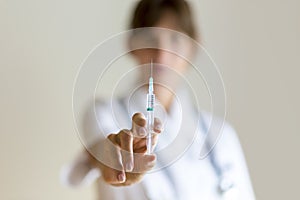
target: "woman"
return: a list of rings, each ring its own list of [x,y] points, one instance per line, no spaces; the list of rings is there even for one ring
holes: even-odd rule
[[[88,111],[84,121],[85,130],[88,134],[101,135],[100,132],[107,135],[107,137],[100,137],[94,140],[88,147],[88,151],[84,151],[71,165],[65,176],[68,183],[72,185],[78,185],[88,180],[97,179],[99,199],[119,200],[150,199],[223,199],[227,197],[231,199],[254,199],[254,196],[242,151],[234,130],[226,123],[222,136],[215,149],[208,157],[202,160],[198,159],[199,150],[197,144],[200,137],[184,152],[174,160],[169,160],[166,156],[146,155],[146,119],[143,113],[145,97],[147,87],[141,87],[135,94],[135,101],[132,110],[136,111],[131,120],[127,120],[129,116],[124,102],[128,102],[128,96],[116,101],[117,118],[124,119],[124,125],[128,127],[132,126],[130,130],[126,129],[117,130],[113,125],[114,118],[107,103],[100,100],[96,102],[97,121],[91,111]],[[196,29],[188,3],[182,0],[141,0],[136,7],[131,22],[131,29],[147,27],[154,27],[171,31],[151,32],[151,37],[160,48],[144,48],[135,50],[130,53],[140,65],[146,65],[152,58],[154,65],[153,77],[155,81],[154,90],[160,105],[166,112],[166,124],[155,118],[153,142],[152,146],[162,149],[170,144],[171,139],[177,130],[189,137],[191,132],[192,122],[198,114],[190,103],[190,99],[184,88],[180,88],[182,80],[175,75],[170,75],[174,72],[181,74],[186,74],[189,68],[189,64],[184,58],[162,49],[166,46],[180,43],[174,35],[174,31],[180,32],[196,40],[198,39]],[[188,42],[183,40],[179,47],[186,58],[191,58],[195,51]],[[129,46],[135,45],[145,36],[145,32],[135,31],[129,40]],[[177,116],[182,114],[175,99],[175,93],[182,98],[182,109],[186,114],[181,119]],[[209,115],[202,113],[202,117],[201,129],[204,133],[209,120]],[[149,78],[148,74],[142,71],[140,81]],[[152,173],[146,173],[158,165],[162,167]],[[174,127],[181,122],[182,126],[178,130]],[[99,120],[102,125],[99,129]],[[177,150],[173,148],[172,153]]]

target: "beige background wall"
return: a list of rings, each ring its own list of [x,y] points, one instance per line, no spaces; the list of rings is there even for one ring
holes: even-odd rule
[[[71,98],[73,81],[80,64],[94,46],[111,35],[125,30],[129,11],[134,1],[64,1],[31,1],[1,0],[0,5],[0,89],[1,93],[0,104],[0,199],[15,200],[52,199],[90,199],[94,196],[93,187],[72,190],[62,186],[59,182],[59,171],[61,166],[70,160],[82,148],[76,135],[72,117]],[[300,2],[296,0],[279,1],[279,0],[229,1],[194,0],[205,46],[221,69],[227,89],[228,105],[228,120],[236,127],[244,148],[256,194],[259,199],[283,199],[287,196],[299,199],[299,142],[300,82],[298,76],[300,72],[299,52],[300,40]]]

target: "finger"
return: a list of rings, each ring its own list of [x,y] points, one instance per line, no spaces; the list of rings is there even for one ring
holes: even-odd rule
[[[132,172],[137,173],[144,173],[150,170],[155,166],[156,160],[156,156],[153,154],[149,155],[145,154],[135,154],[134,163],[134,168]]]
[[[135,150],[134,152],[136,153],[145,154],[147,152],[147,148],[148,147],[144,146],[140,148]]]
[[[146,121],[145,116],[141,113],[135,113],[132,117],[132,122],[136,125],[143,127],[147,126],[146,125]]]
[[[138,137],[138,138],[134,136],[133,145],[136,146],[134,145],[140,142],[140,141],[145,139],[145,137]]]
[[[117,141],[118,139],[117,134],[110,134],[107,138],[100,141],[95,145],[90,148],[89,150],[100,162],[109,167],[117,170],[122,171],[123,169],[120,151],[120,148]]]
[[[153,129],[155,133],[161,133],[163,130],[163,126],[161,120],[158,118],[154,118],[154,125]]]
[[[153,135],[152,138],[152,152],[154,150],[157,144],[158,138],[158,136],[157,135]]]
[[[142,139],[141,139],[136,143],[134,145],[134,151],[135,151],[141,148],[146,146],[146,139],[144,138]]]
[[[134,163],[133,158],[133,137],[132,133],[128,130],[123,130],[119,132],[120,137],[120,141],[122,160],[123,166],[125,169],[125,171],[132,171]]]
[[[111,134],[107,137],[114,145],[119,146],[120,146],[120,139],[119,134]]]
[[[112,134],[107,137],[109,138],[104,140],[92,149],[97,155],[97,159],[101,162],[101,169],[102,175],[104,179],[106,182],[111,184],[120,183],[124,182],[126,179],[125,173],[123,169],[122,163],[122,159],[120,151],[120,147],[117,144],[116,137],[117,139],[116,134]]]
[[[146,120],[145,116],[141,113],[135,113],[132,118],[132,129],[131,129],[133,133],[134,136],[138,138],[145,137],[147,133],[146,128]]]
[[[120,171],[109,167],[108,166],[104,166],[101,171],[102,176],[105,182],[109,184],[115,184],[124,183],[126,180],[126,176],[124,171]]]
[[[141,139],[135,144],[134,145],[134,152],[138,151],[142,151],[140,150],[145,147],[146,148],[147,148],[146,145],[146,139],[144,138],[142,139]],[[152,144],[152,149],[154,149],[156,145],[158,140],[158,136],[157,135],[153,135],[152,138],[151,142]]]

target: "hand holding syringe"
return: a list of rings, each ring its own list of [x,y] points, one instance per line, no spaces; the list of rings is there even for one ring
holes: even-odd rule
[[[156,155],[150,153],[156,144],[158,135],[162,132],[162,124],[159,119],[155,118],[152,122],[154,121],[152,128],[151,137],[149,142],[152,143],[152,147],[147,145],[148,140],[146,131],[148,122],[145,116],[141,113],[135,113],[132,117],[132,126],[131,130],[125,129],[120,130],[117,134],[113,133],[108,135],[107,139],[101,138],[92,145],[86,152],[91,166],[100,170],[104,181],[114,186],[124,186],[139,182],[145,174],[153,168],[156,162]],[[101,156],[101,160],[96,159],[94,155]],[[149,149],[150,154],[146,153]]]
[[[107,139],[101,139],[93,144],[86,152],[92,166],[99,169],[105,182],[114,186],[120,186],[131,185],[140,181],[144,174],[152,169],[156,162],[156,158],[155,154],[152,154],[153,149],[157,142],[157,137],[163,130],[161,121],[154,117],[154,113],[155,99],[152,74],[152,69],[149,81],[149,92],[147,95],[147,118],[141,113],[135,113],[132,117],[132,126],[131,130],[125,129],[120,130],[117,134],[113,133],[108,135]],[[101,161],[94,158],[94,153],[95,155],[100,152],[106,152],[101,155]],[[151,63],[151,70],[152,68],[152,61]]]

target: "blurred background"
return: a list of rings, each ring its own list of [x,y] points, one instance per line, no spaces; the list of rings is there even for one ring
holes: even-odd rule
[[[41,1],[33,0],[22,1],[12,0],[0,0],[0,131],[0,198],[9,200],[56,199],[94,199],[96,186],[77,189],[71,189],[61,185],[59,178],[60,167],[71,160],[83,148],[76,134],[72,111],[72,88],[80,64],[97,44],[114,34],[126,30],[132,7],[136,1],[95,1],[45,0]],[[296,0],[279,1],[275,0],[233,1],[189,0],[193,5],[202,36],[203,44],[219,67],[224,79],[227,95],[227,119],[237,130],[245,153],[255,192],[258,199],[284,199],[288,196],[296,200],[300,198],[298,186],[300,164],[299,160],[300,120],[300,80],[298,76],[300,69],[299,53],[300,49],[300,2]]]

